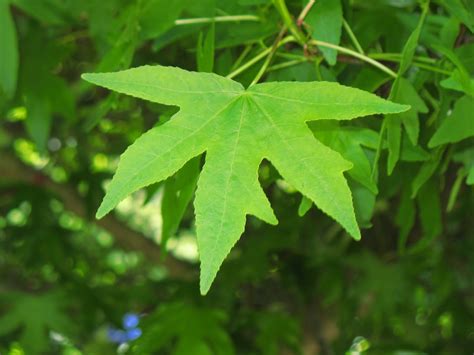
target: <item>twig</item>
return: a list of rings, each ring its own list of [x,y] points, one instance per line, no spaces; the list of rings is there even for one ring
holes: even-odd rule
[[[276,39],[264,63],[250,85],[251,86],[257,83],[264,74],[272,59],[277,49],[283,44],[282,41],[283,37],[287,30],[286,26],[281,29],[279,34]]]
[[[381,70],[389,75],[393,78],[397,77],[396,73],[381,63],[367,56],[349,49],[332,44],[327,42],[316,40],[311,40],[309,44],[315,44],[313,45],[320,46],[335,49],[340,52],[344,53],[357,58]]]
[[[250,21],[254,21],[258,22],[261,21],[260,17],[253,15],[236,15],[232,16],[225,16],[207,17],[197,18],[183,19],[179,19],[175,21],[175,25],[179,26],[182,25],[188,25],[208,23],[217,22],[231,22]]]
[[[364,54],[365,54],[363,49],[360,44],[360,43],[355,35],[349,25],[345,19],[343,19],[343,26],[350,38],[353,44],[359,53]]]
[[[303,23],[305,18],[315,3],[317,1],[313,0],[309,0],[305,7],[304,7],[302,11],[298,17],[297,22],[297,26],[300,27],[301,27]]]

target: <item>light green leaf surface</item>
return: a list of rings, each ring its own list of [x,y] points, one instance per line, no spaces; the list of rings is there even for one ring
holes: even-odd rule
[[[474,98],[469,96],[465,96],[457,101],[451,115],[446,118],[432,137],[429,143],[429,147],[434,147],[448,143],[454,143],[470,137],[474,136],[474,118],[473,114],[474,106]]]
[[[340,41],[343,21],[343,15],[341,1],[339,0],[317,0],[305,18],[305,23],[310,26],[313,38],[319,40],[338,45]],[[337,58],[337,51],[333,49],[321,47],[320,49],[328,63],[332,65],[336,64]]]
[[[391,103],[371,94],[334,83],[320,82],[301,83],[291,82],[266,83],[255,85],[246,90],[239,83],[214,74],[189,72],[175,67],[146,66],[120,72],[82,75],[85,80],[113,90],[147,100],[181,107],[180,111],[168,122],[147,132],[126,150],[97,214],[100,219],[129,194],[143,187],[167,178],[178,170],[189,160],[206,152],[206,161],[199,179],[195,202],[197,237],[201,263],[201,293],[207,293],[224,259],[244,231],[247,214],[251,214],[271,224],[276,224],[277,220],[258,180],[258,168],[264,158],[269,160],[289,183],[315,203],[317,207],[340,223],[356,239],[360,239],[360,232],[355,218],[350,191],[342,172],[351,169],[350,163],[315,139],[305,122],[324,119],[346,120],[362,116],[385,113],[397,113],[407,110],[407,106]]]
[[[16,90],[18,71],[18,48],[16,30],[10,11],[9,1],[5,0],[0,0],[0,95],[3,91],[7,98],[12,98]]]

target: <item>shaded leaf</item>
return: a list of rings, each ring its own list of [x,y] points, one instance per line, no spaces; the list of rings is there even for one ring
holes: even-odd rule
[[[214,354],[221,355],[230,355],[234,353],[232,341],[223,327],[223,323],[227,321],[225,313],[212,309],[198,308],[188,304],[175,303],[162,305],[143,322],[144,334],[133,343],[133,354],[153,354],[159,351],[175,355],[199,354],[208,355]]]
[[[339,44],[342,30],[343,17],[341,1],[339,0],[317,0],[305,18],[305,23],[309,25],[314,39],[331,43],[337,45]],[[337,51],[334,49],[322,47],[320,49],[328,63],[331,65],[335,65],[337,58]]]
[[[64,307],[64,295],[57,292],[51,292],[40,295],[33,295],[21,293],[10,293],[7,302],[9,305],[8,311],[0,317],[0,335],[4,335],[21,328],[19,341],[22,346],[29,353],[37,354],[42,353],[48,349],[49,338],[48,335],[49,331],[54,330],[63,334],[67,334],[73,328],[73,324],[65,315],[62,310]]]
[[[10,12],[9,0],[0,0],[0,22],[1,26],[0,35],[0,94],[2,91],[8,98],[12,98],[14,95],[16,90],[18,71],[18,48],[16,30],[15,25]]]
[[[429,142],[429,147],[435,147],[443,144],[459,142],[464,139],[474,136],[474,118],[473,114],[474,106],[474,98],[469,96],[465,96],[457,101],[452,112],[442,123]]]
[[[412,62],[429,6],[429,0],[423,4],[423,11],[417,26],[408,39],[403,49],[401,61],[397,77],[388,98],[395,101],[399,98],[403,98],[410,101],[414,101],[418,105],[418,110],[423,109],[420,98],[416,99],[409,96],[405,96],[403,92],[409,85],[409,81],[403,80],[403,76],[410,66]],[[400,151],[402,135],[401,125],[403,120],[405,127],[409,127],[408,133],[414,145],[416,144],[419,128],[419,124],[417,118],[412,115],[397,115],[391,115],[386,118],[387,122],[387,134],[389,154],[387,169],[389,175],[392,173],[400,157]]]

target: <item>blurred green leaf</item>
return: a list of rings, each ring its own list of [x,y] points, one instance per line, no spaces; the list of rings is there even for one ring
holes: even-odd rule
[[[342,5],[340,0],[320,0],[315,2],[304,21],[310,27],[310,31],[314,39],[323,41],[338,45],[339,45],[342,29],[343,16],[342,11]],[[329,65],[336,65],[337,51],[330,48],[320,47],[321,50]],[[302,2],[306,4],[307,0]]]
[[[0,94],[3,92],[10,99],[15,95],[16,90],[19,61],[18,56],[18,49],[16,29],[10,10],[10,0],[0,0],[0,22],[2,25],[2,29],[0,32]]]
[[[474,136],[474,117],[472,113],[474,106],[474,98],[469,96],[464,96],[456,102],[451,114],[447,116],[429,142],[429,147],[435,147],[444,144],[458,142],[464,139]]]
[[[74,327],[72,320],[67,317],[63,311],[65,303],[64,295],[58,292],[51,292],[34,295],[23,293],[9,293],[6,300],[9,307],[7,313],[0,317],[0,334],[4,335],[20,328],[21,335],[19,338],[19,342],[24,349],[29,353],[41,353],[47,350],[50,341],[49,332],[54,331],[64,334],[69,334]]]
[[[165,304],[160,307],[144,321],[143,330],[143,335],[133,343],[133,350],[134,354],[150,354],[159,351],[175,355],[198,354],[208,355],[206,354],[229,355],[234,354],[234,350],[232,342],[223,326],[227,319],[226,315],[222,312],[212,309],[200,308],[187,304],[174,303],[172,304]]]

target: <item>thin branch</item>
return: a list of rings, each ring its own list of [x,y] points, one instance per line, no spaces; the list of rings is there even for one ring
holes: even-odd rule
[[[297,59],[281,63],[268,67],[267,72],[275,71],[303,63],[308,61],[307,57],[302,59]]]
[[[232,72],[225,77],[230,79],[233,78],[238,75],[242,72],[246,70],[265,57],[273,50],[273,47],[269,47],[264,50],[256,56]],[[287,43],[295,41],[294,37],[292,36],[287,36],[280,41],[278,47]]]
[[[285,0],[273,0],[273,3],[280,15],[283,21],[285,26],[293,35],[297,42],[303,45],[306,41],[305,37],[301,30],[294,22],[290,13],[289,12],[285,2]]]
[[[345,19],[343,19],[343,26],[350,38],[354,46],[360,54],[365,54],[363,49],[360,44],[360,43],[349,25]]]
[[[178,26],[185,25],[202,24],[206,23],[221,22],[233,22],[250,21],[259,22],[261,21],[260,17],[253,15],[236,15],[232,16],[227,16],[205,17],[199,18],[181,19],[177,19],[174,24]]]
[[[302,11],[298,17],[297,22],[297,26],[301,27],[303,23],[305,18],[315,3],[315,0],[309,0],[305,7],[304,7]]]
[[[37,186],[50,191],[53,194],[63,203],[65,209],[86,220],[89,219],[85,202],[73,186],[57,183],[45,175],[31,167],[27,166],[18,160],[14,155],[3,152],[0,152],[0,170],[2,173],[0,179],[1,184],[20,183]],[[112,213],[99,220],[88,220],[107,231],[112,235],[119,246],[125,250],[133,250],[142,253],[149,261],[163,265],[172,277],[183,279],[189,279],[195,277],[192,269],[184,262],[178,260],[170,256],[163,260],[161,253],[160,247],[151,240],[146,238],[140,233],[132,229],[125,224],[115,218]]]
[[[311,40],[310,43],[315,45],[335,49],[342,53],[344,53],[357,58],[381,70],[389,75],[393,78],[397,77],[396,73],[381,63],[367,56],[349,49],[332,44],[327,42],[316,40]]]
[[[280,31],[280,32],[275,41],[264,63],[250,85],[251,86],[257,83],[264,74],[270,63],[273,57],[273,56],[279,47],[285,43],[286,43],[283,39],[283,37],[287,31],[286,27],[283,27]]]

